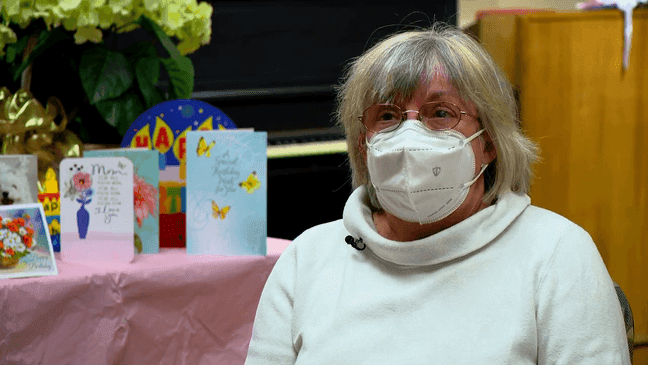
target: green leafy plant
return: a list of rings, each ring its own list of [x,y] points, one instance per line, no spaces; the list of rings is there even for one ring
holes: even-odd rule
[[[23,78],[23,87],[30,88],[29,72],[35,61],[44,59],[58,50],[75,50],[69,55],[70,64],[78,76],[87,102],[94,107],[103,119],[123,136],[132,122],[147,109],[163,101],[191,97],[194,85],[194,70],[192,62],[186,55],[195,51],[201,46],[210,42],[212,6],[206,3],[197,4],[196,0],[6,0],[0,10],[0,61],[4,62],[14,83]],[[151,39],[136,43],[122,51],[116,51],[104,43],[104,36],[135,31],[143,28]],[[169,84],[167,94],[159,86],[162,69],[168,74]],[[32,84],[49,81],[33,79]],[[178,40],[177,46],[171,37]]]

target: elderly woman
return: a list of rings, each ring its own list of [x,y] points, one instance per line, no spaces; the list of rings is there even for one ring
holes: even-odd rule
[[[246,364],[630,364],[621,308],[611,279],[592,239],[581,227],[554,213],[531,205],[528,193],[537,148],[520,130],[511,86],[486,52],[475,41],[454,28],[437,26],[431,29],[397,34],[374,46],[351,64],[339,94],[338,118],[345,128],[355,189],[345,205],[343,219],[308,229],[283,252],[268,280],[259,304]]]

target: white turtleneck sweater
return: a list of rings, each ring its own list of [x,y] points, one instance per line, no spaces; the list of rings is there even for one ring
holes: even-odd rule
[[[410,242],[391,241],[379,235],[373,222],[365,188],[355,189],[345,206],[343,219],[315,227],[303,233],[281,255],[266,283],[257,312],[246,364],[304,364],[308,365],[377,364],[516,364],[630,364],[622,311],[610,277],[593,241],[583,229],[559,215],[531,205],[529,197],[509,192],[499,197],[498,202],[463,221],[430,237]],[[344,242],[347,235],[362,239],[367,248],[360,252]]]

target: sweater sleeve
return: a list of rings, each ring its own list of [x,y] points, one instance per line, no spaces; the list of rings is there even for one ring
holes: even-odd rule
[[[293,344],[292,328],[293,324],[293,310],[296,269],[295,241],[286,248],[277,261],[263,289],[257,310],[245,365],[284,365],[295,364],[297,352]]]
[[[538,347],[538,364],[630,364],[622,310],[611,279],[596,246],[587,232],[572,223],[564,231],[545,270],[541,275],[536,294]]]

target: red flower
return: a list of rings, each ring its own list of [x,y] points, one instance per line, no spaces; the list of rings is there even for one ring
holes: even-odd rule
[[[0,241],[0,249],[3,249],[4,247],[4,245],[2,241]]]
[[[13,256],[15,252],[10,248],[7,248],[5,251],[8,255]]]
[[[144,219],[146,219],[149,215],[154,215],[154,212],[157,192],[151,184],[147,184],[145,180],[134,174],[134,209],[138,225],[141,228]]]
[[[12,232],[18,232],[18,231],[20,227],[17,223],[16,221],[12,221],[7,224],[7,228]]]
[[[89,173],[79,172],[73,176],[75,188],[79,191],[84,191],[90,188],[92,184],[92,179]]]
[[[29,227],[25,227],[25,228],[28,233],[28,235],[33,236],[34,232],[34,230],[33,229]]]
[[[31,235],[26,235],[22,237],[24,243],[27,248],[31,248],[33,241]]]

